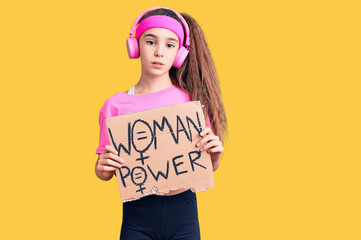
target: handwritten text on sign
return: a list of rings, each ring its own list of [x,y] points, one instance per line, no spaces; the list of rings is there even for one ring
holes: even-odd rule
[[[204,119],[202,110],[199,101],[194,101],[130,114],[107,119],[107,123],[110,142],[120,154],[126,163],[118,170],[117,177],[123,202],[140,198],[140,197],[155,193],[163,194],[172,190],[184,188],[191,188],[195,191],[201,191],[213,186],[213,171],[208,153],[200,153],[195,145],[200,139],[199,133],[204,129]]]

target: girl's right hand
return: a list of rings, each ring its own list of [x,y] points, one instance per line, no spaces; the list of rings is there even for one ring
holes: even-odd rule
[[[116,169],[121,168],[125,161],[119,157],[117,151],[114,147],[110,145],[106,145],[104,150],[102,154],[100,154],[96,165],[96,173],[99,178],[103,180],[107,180],[111,179]]]

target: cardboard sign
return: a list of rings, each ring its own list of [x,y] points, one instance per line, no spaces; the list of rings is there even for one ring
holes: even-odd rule
[[[162,195],[172,190],[187,188],[192,190],[193,192],[204,191],[208,188],[214,187],[213,170],[209,152],[199,152],[196,144],[201,138],[200,133],[205,127],[204,117],[201,105],[199,101],[188,102],[114,117],[106,119],[110,142],[119,153],[119,156],[126,161],[121,168],[117,169],[116,174],[122,201],[125,202],[135,200],[148,195],[155,194]]]

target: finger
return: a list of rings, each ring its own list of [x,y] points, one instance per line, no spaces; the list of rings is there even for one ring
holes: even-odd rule
[[[202,148],[204,145],[210,141],[216,141],[218,140],[218,136],[212,135],[207,135],[207,136],[200,140],[196,145],[196,147]]]
[[[212,147],[215,147],[220,146],[220,142],[218,141],[212,141],[203,146],[200,150],[200,152],[205,151],[206,151]]]
[[[105,164],[103,165],[111,166],[119,168],[123,167],[121,166],[123,165],[118,162],[110,159],[106,159]]]
[[[210,148],[207,152],[212,153],[219,152],[223,152],[224,150],[225,149],[221,146],[217,146],[219,147]]]
[[[119,168],[108,166],[100,166],[99,169],[101,171],[114,171],[118,169]]]
[[[104,151],[104,153],[110,152],[116,155],[118,155],[118,151],[112,146],[110,145],[106,145]]]
[[[210,128],[206,127],[200,134],[201,137],[203,137],[207,135],[212,132]]]
[[[106,158],[104,160],[103,158],[100,162],[99,160],[99,165],[102,166],[111,166],[119,168],[122,167],[122,164],[116,161]]]
[[[105,154],[104,154],[103,158],[106,159],[110,159],[114,161],[118,162],[122,164],[125,162],[124,159],[123,159],[120,157],[112,153],[107,153]]]
[[[120,161],[121,159],[122,158],[117,155],[112,153],[106,153],[104,156],[104,158],[108,158],[116,161]]]

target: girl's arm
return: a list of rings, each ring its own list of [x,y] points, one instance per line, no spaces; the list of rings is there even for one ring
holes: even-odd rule
[[[213,162],[212,160],[213,172],[216,171],[219,166],[220,162],[220,160]],[[211,155],[212,157],[212,152]]]

